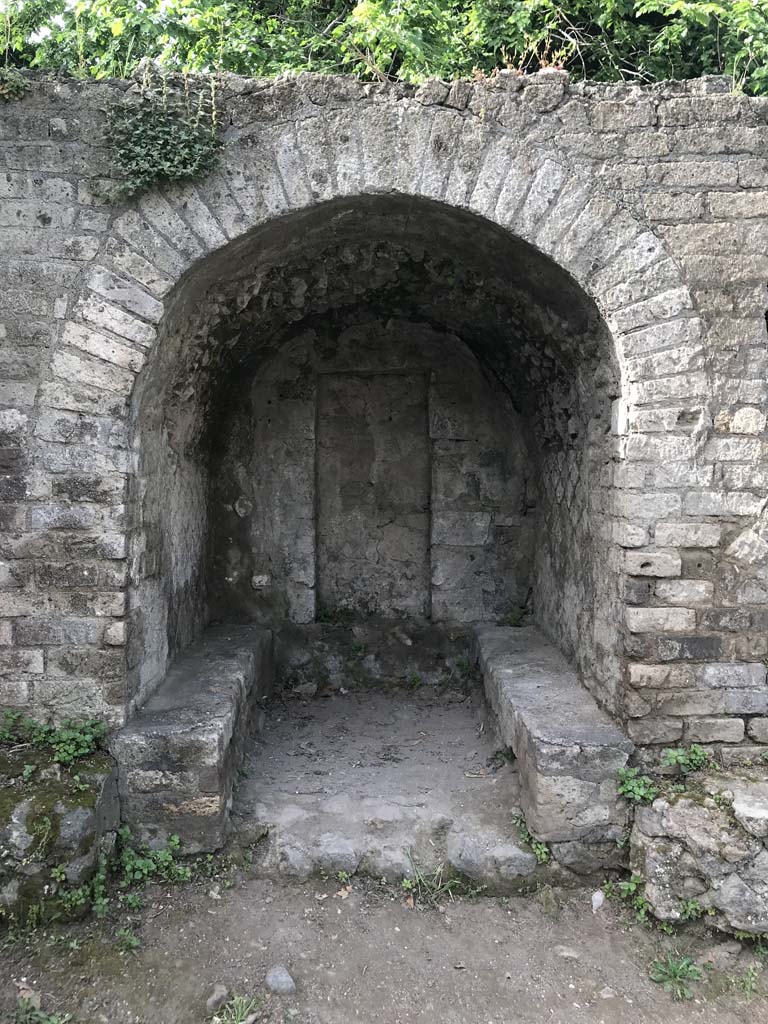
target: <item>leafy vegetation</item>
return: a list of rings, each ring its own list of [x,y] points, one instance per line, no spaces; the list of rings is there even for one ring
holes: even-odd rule
[[[68,1024],[72,1019],[69,1014],[62,1015],[46,1013],[36,1007],[32,1001],[23,997],[19,1001],[12,1019],[12,1024]]]
[[[687,748],[673,748],[665,750],[662,759],[662,766],[667,767],[677,767],[685,775],[710,767],[712,763],[712,757],[707,749],[697,744],[693,744]]]
[[[109,730],[105,723],[95,720],[76,721],[68,720],[57,726],[42,724],[15,711],[5,710],[0,726],[0,746],[28,746],[47,749],[51,752],[51,760],[63,767],[70,767],[78,760],[88,756],[100,748]],[[25,765],[23,775],[26,781],[33,773],[34,765]]]
[[[629,768],[625,767],[618,770],[618,793],[632,803],[639,804],[649,804],[658,796],[659,790],[650,777],[646,775],[641,775],[638,768]]]
[[[669,951],[665,957],[652,963],[649,975],[651,980],[659,984],[677,1000],[689,1000],[694,996],[689,982],[701,980],[703,971],[689,956],[676,957]]]
[[[7,102],[21,98],[28,88],[28,84],[21,73],[15,68],[11,66],[2,66],[0,69],[0,100]]]
[[[188,865],[179,862],[180,842],[178,835],[171,836],[166,846],[157,850],[150,850],[145,844],[138,847],[133,846],[130,829],[124,826],[118,832],[119,842],[118,865],[119,887],[126,888],[152,881],[185,882],[192,879],[192,868]]]
[[[683,901],[679,907],[680,917],[680,921],[696,921],[704,915],[705,910],[697,899],[691,898]]]
[[[141,947],[141,940],[130,928],[122,928],[117,931],[115,944],[118,950],[122,953],[134,953]]]
[[[724,72],[749,93],[768,92],[768,16],[763,0],[566,0],[264,0],[258,3],[234,0],[6,0],[0,19],[9,64],[65,70],[83,77],[122,77],[133,73],[142,57],[154,58],[171,70],[205,72],[220,70],[255,76],[272,75],[286,71],[347,72],[369,79],[421,80],[427,77],[452,78],[502,68],[531,71],[548,66],[565,67],[576,76],[602,80],[644,81]]]
[[[515,816],[513,820],[517,827],[521,838],[531,849],[536,859],[539,864],[545,864],[549,862],[552,856],[551,851],[547,843],[535,838],[528,828],[524,817],[520,814]]]
[[[248,996],[234,995],[215,1014],[212,1019],[213,1024],[242,1024],[260,1009],[261,1004],[259,1000]]]
[[[638,924],[650,926],[654,923],[651,906],[645,894],[645,879],[641,876],[633,873],[630,878],[619,881],[605,881],[601,887],[604,894],[607,898],[620,901],[629,908]],[[667,922],[655,922],[661,932],[671,933],[674,928]]]
[[[146,72],[138,102],[115,105],[108,116],[107,138],[113,147],[121,180],[117,196],[130,197],[158,185],[204,177],[215,165],[220,147],[217,130],[215,80],[210,78],[210,94],[198,93],[196,98],[191,94],[186,78],[183,94],[179,96],[169,91],[167,79]]]

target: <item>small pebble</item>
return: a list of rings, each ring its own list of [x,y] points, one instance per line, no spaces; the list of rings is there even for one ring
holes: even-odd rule
[[[222,1007],[226,1002],[229,996],[229,992],[226,986],[218,982],[214,987],[213,992],[206,1002],[207,1009],[210,1013],[214,1013]]]
[[[580,953],[571,947],[559,945],[554,948],[556,955],[564,959],[578,961],[580,958]]]
[[[280,964],[269,969],[266,976],[266,985],[271,992],[282,995],[287,995],[292,994],[297,990],[293,979],[286,968]]]

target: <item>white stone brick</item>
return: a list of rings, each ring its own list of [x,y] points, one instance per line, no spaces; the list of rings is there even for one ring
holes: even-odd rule
[[[632,633],[679,632],[690,632],[695,629],[696,621],[696,615],[693,609],[669,607],[654,607],[650,608],[636,607],[627,607],[626,612],[626,622],[629,629]]]
[[[714,586],[711,581],[701,580],[665,580],[657,583],[654,588],[655,596],[660,600],[672,605],[688,606],[702,604],[711,604],[714,594]]]
[[[125,644],[126,640],[126,625],[125,621],[121,620],[112,623],[106,627],[104,634],[104,642],[111,646],[121,646]]]
[[[660,493],[649,493],[637,494],[629,492],[622,492],[617,495],[615,503],[617,514],[630,519],[638,519],[648,521],[654,521],[668,516],[680,514],[682,500],[680,494]]]
[[[619,521],[612,524],[612,540],[621,547],[628,548],[642,547],[648,544],[648,528],[623,521]]]
[[[692,460],[696,449],[694,438],[687,435],[683,436],[633,433],[627,437],[626,458],[630,460],[660,462]]]
[[[631,685],[637,688],[666,689],[683,689],[693,687],[695,682],[694,670],[690,666],[680,665],[657,665],[641,663],[629,663],[629,680]]]
[[[133,387],[134,377],[132,372],[111,364],[89,358],[81,358],[78,353],[70,349],[62,349],[54,354],[53,363],[54,376],[76,383],[82,383],[116,393],[128,394]]]
[[[749,218],[764,217],[768,216],[768,191],[712,192],[707,194],[707,203],[713,216],[729,219],[738,217]]]
[[[661,547],[703,548],[719,546],[721,537],[721,528],[718,524],[685,522],[663,522],[657,524],[655,530],[655,540],[657,545]]]
[[[762,434],[765,430],[766,426],[766,414],[756,408],[747,406],[736,411],[733,416],[731,422],[731,429],[733,433],[756,435]]]
[[[759,663],[711,663],[700,667],[699,676],[703,685],[714,689],[729,688],[760,688],[764,686],[766,681],[766,666]]]
[[[676,577],[681,575],[681,558],[679,553],[675,551],[631,551],[627,550],[625,554],[625,570],[630,575],[660,577]]]
[[[702,717],[690,719],[686,722],[685,738],[687,743],[706,743],[715,742],[738,743],[744,738],[745,728],[743,719],[734,717]]]
[[[684,514],[695,516],[718,516],[723,515],[746,516],[755,516],[761,512],[764,502],[764,497],[746,492],[702,491],[686,494],[683,503],[683,510]]]
[[[141,369],[145,358],[143,352],[100,333],[76,323],[68,322],[65,326],[63,333],[63,341],[67,344],[80,349],[102,360],[131,370],[136,373]]]
[[[768,458],[768,443],[754,438],[738,437],[714,437],[709,440],[704,451],[704,458],[716,461],[733,461],[758,463]]]
[[[94,326],[145,347],[149,346],[155,340],[156,332],[152,326],[111,304],[95,294],[88,294],[78,305],[76,311],[85,321]]]

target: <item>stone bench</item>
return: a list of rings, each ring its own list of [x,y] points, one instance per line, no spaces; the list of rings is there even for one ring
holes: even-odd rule
[[[140,711],[116,736],[112,748],[119,767],[118,781],[122,820],[136,837],[155,846],[164,844],[172,834],[179,834],[184,852],[212,851],[224,845],[232,800],[233,780],[241,762],[245,737],[264,717],[258,702],[270,693],[273,681],[271,632],[261,627],[211,627],[173,663],[164,681]]]
[[[530,833],[549,844],[557,860],[579,872],[611,866],[618,861],[618,843],[627,825],[627,807],[617,792],[617,773],[627,762],[633,747],[620,728],[585,689],[565,659],[537,627],[477,627],[474,636],[474,655],[483,675],[486,698],[494,714],[502,743],[513,751],[519,766],[521,807]]]

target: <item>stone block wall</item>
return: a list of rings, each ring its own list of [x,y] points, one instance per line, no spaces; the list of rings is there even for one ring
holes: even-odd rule
[[[428,617],[441,622],[495,621],[525,603],[532,581],[532,554],[535,536],[534,469],[528,462],[521,425],[503,389],[490,387],[472,353],[456,338],[417,323],[375,320],[349,326],[329,320],[288,340],[275,357],[225,391],[224,416],[215,429],[217,454],[212,467],[208,585],[210,613],[217,621],[313,622],[319,606],[325,619],[341,613]]]
[[[730,759],[752,756],[768,737],[768,581],[766,303],[768,272],[768,101],[730,94],[720,78],[655,86],[574,84],[554,70],[526,78],[503,74],[488,82],[392,86],[313,76],[254,82],[227,77],[219,90],[227,127],[220,169],[205,181],[115,206],[102,197],[115,165],[103,138],[105,107],[120,100],[131,84],[35,80],[27,97],[0,110],[0,703],[46,715],[101,713],[117,724],[152,690],[172,656],[200,626],[204,580],[186,576],[161,512],[199,487],[187,450],[171,452],[152,486],[142,428],[170,437],[186,414],[183,379],[169,370],[180,351],[186,368],[206,365],[217,327],[239,311],[224,284],[276,258],[320,217],[342,216],[360,196],[408,202],[415,216],[432,203],[448,225],[441,237],[431,221],[427,243],[448,246],[455,217],[475,218],[479,234],[457,232],[467,262],[522,288],[532,310],[513,357],[499,359],[493,369],[512,394],[518,385],[538,397],[527,413],[544,445],[541,460],[549,538],[581,538],[561,558],[539,560],[539,601],[550,632],[577,662],[583,680],[641,744],[713,743]],[[526,248],[500,266],[504,239],[517,239],[549,259],[600,314],[567,352],[568,301],[531,264]],[[491,350],[514,318],[494,301],[479,333]],[[138,418],[137,410],[166,396],[158,381],[172,379],[178,403],[166,416]],[[182,523],[187,542],[202,544],[204,523]],[[610,432],[600,409],[614,402]],[[179,477],[162,476],[176,458]],[[561,370],[541,370],[549,355]],[[601,337],[591,353],[583,339]]]

